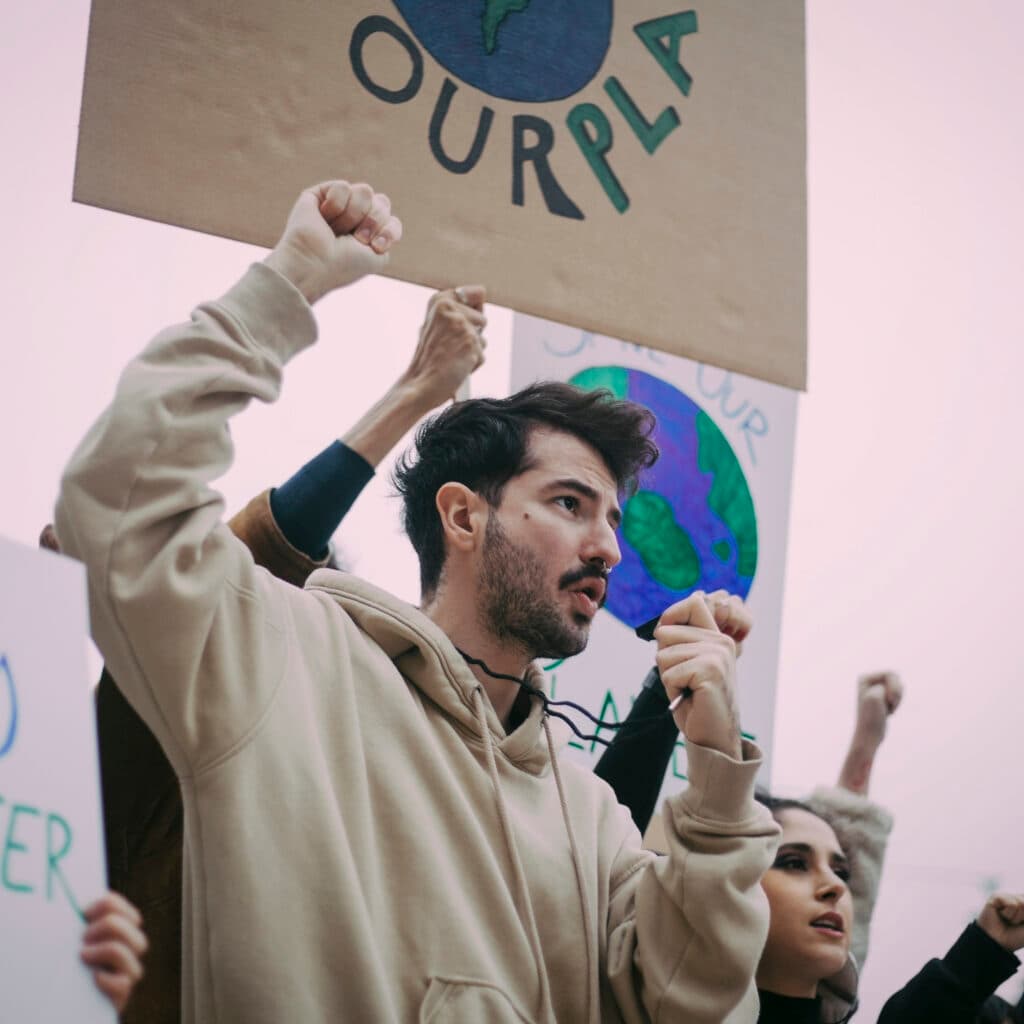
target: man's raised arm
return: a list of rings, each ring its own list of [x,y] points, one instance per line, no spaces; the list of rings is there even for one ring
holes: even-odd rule
[[[179,773],[190,773],[224,753],[259,718],[283,670],[284,642],[280,594],[222,523],[223,501],[208,483],[227,469],[234,454],[226,422],[254,397],[270,402],[278,396],[283,363],[316,340],[310,303],[385,266],[388,249],[401,238],[401,223],[391,214],[389,200],[366,185],[335,181],[306,190],[295,203],[280,243],[220,300],[198,306],[189,321],[164,331],[124,370],[113,401],[74,453],[62,480],[55,525],[65,551],[87,564],[93,635],[118,683],[157,735]]]
[[[641,871],[626,872],[636,853],[626,842],[620,855],[622,882],[612,890],[609,909],[609,978],[626,1021],[686,1021],[692,1024],[720,1024],[726,1020],[752,1024],[758,1015],[754,975],[767,934],[769,909],[759,882],[777,846],[779,829],[765,809],[753,801],[754,785],[761,754],[755,745],[741,738],[735,692],[735,641],[718,625],[702,594],[696,593],[667,609],[654,635],[658,643],[657,665],[677,724],[687,743],[689,788],[665,801],[663,813],[667,854]]]

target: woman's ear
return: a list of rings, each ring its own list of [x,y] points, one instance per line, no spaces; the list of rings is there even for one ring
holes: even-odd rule
[[[471,552],[482,542],[486,526],[487,503],[479,494],[463,484],[449,481],[440,487],[434,498],[447,548],[451,551]]]

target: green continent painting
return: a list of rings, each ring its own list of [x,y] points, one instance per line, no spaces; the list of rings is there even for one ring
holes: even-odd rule
[[[627,398],[648,407],[658,419],[655,439],[662,453],[657,465],[643,475],[639,489],[624,503],[620,542],[623,559],[610,578],[607,610],[632,628],[659,615],[668,605],[694,591],[723,589],[746,598],[757,570],[758,536],[755,507],[743,470],[728,441],[713,420],[685,394],[658,377],[614,365],[584,369],[571,378],[572,384],[589,389],[604,387],[620,398]]]
[[[485,0],[484,10],[482,16],[482,26],[485,50],[490,55],[496,50],[498,33],[504,21],[510,14],[522,12],[529,7],[531,0]]]

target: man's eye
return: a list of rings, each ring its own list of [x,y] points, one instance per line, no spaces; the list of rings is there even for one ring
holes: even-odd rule
[[[570,512],[576,511],[579,507],[579,499],[574,496],[564,495],[555,499],[556,503],[560,503]]]
[[[840,866],[835,868],[834,869],[834,874],[844,882],[848,884],[851,877],[851,873],[849,868],[845,866]]]

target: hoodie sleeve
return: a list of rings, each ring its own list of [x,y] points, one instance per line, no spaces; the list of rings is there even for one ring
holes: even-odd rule
[[[822,787],[815,790],[806,803],[831,824],[849,861],[850,877],[849,887],[855,909],[850,948],[859,968],[863,968],[868,949],[871,920],[877,899],[888,840],[894,821],[890,813],[864,796],[840,787]]]
[[[227,421],[255,398],[270,402],[278,397],[283,363],[315,340],[316,326],[309,306],[290,282],[258,263],[221,300],[199,306],[187,322],[162,332],[123,372],[111,404],[78,447],[64,473],[56,513],[57,532],[65,551],[87,566],[91,624],[94,637],[120,687],[160,741],[179,774],[191,774],[227,753],[260,719],[284,670],[286,617],[281,586],[255,564],[248,550],[223,523],[223,499],[209,484],[229,468],[234,454]]]
[[[687,744],[690,788],[665,802],[664,817],[668,854],[635,871],[611,891],[607,973],[625,1021],[685,1021],[689,1024],[720,1024],[741,1006],[749,1010],[740,1016],[753,1022],[758,1014],[754,975],[768,931],[768,906],[760,883],[777,846],[779,829],[767,810],[753,800],[753,791],[762,754],[754,744],[745,741],[743,762],[695,744]],[[626,872],[635,851],[621,851]]]

